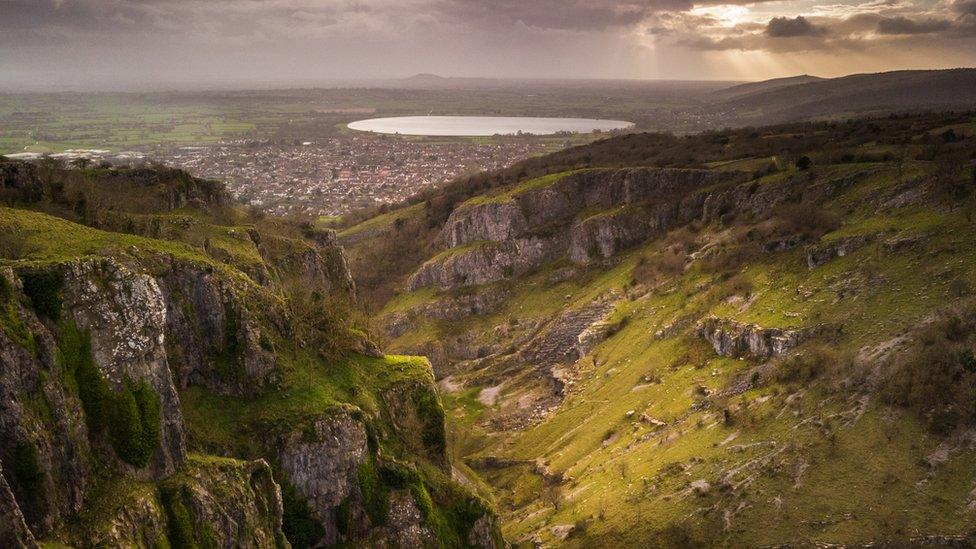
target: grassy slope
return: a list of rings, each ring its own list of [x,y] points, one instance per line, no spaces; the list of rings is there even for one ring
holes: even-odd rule
[[[800,541],[859,542],[924,534],[966,533],[976,522],[967,508],[976,459],[969,453],[954,454],[946,464],[931,472],[919,463],[940,444],[909,414],[868,401],[862,410],[856,395],[832,392],[823,383],[805,387],[773,382],[725,401],[735,411],[728,425],[714,407],[694,411],[696,385],[720,390],[752,364],[708,355],[707,364],[691,365],[682,359],[698,342],[682,338],[653,340],[651,334],[682,314],[697,310],[771,326],[807,325],[824,322],[843,322],[845,335],[837,347],[848,351],[890,339],[952,299],[949,286],[955,278],[976,285],[976,240],[964,207],[950,209],[919,205],[878,212],[864,198],[899,181],[892,165],[850,164],[830,167],[830,172],[873,173],[830,205],[846,212],[843,225],[823,237],[825,241],[848,235],[883,233],[879,241],[812,271],[807,268],[802,249],[772,255],[744,267],[743,274],[753,285],[751,306],[712,301],[698,285],[713,283],[708,274],[694,267],[667,284],[667,289],[617,304],[629,323],[580,362],[581,380],[559,409],[545,421],[522,432],[495,432],[482,421],[494,411],[477,400],[480,387],[470,386],[447,397],[457,453],[540,460],[572,479],[560,488],[549,487],[525,466],[482,472],[497,492],[509,540],[554,540],[549,525],[586,523],[585,532],[565,540],[570,547],[612,542],[634,544],[686,534],[752,545]],[[547,288],[546,271],[516,283],[503,312],[454,324],[429,321],[392,344],[406,349],[425,340],[443,340],[463,329],[479,335],[507,322],[547,316],[567,306],[581,305],[612,288],[626,294],[631,269],[641,254],[654,254],[657,242],[623,256],[615,268]],[[883,240],[911,234],[924,234],[926,244],[897,254],[884,251]],[[389,312],[435,297],[436,292],[401,295],[387,306]],[[643,412],[669,424],[660,431],[633,420]],[[693,480],[705,480],[713,487],[701,495],[688,488]],[[908,166],[901,177],[904,181],[930,167]],[[865,273],[882,276],[883,284],[867,282]],[[661,377],[659,385],[642,381],[649,374]],[[716,487],[727,474],[733,489]]]

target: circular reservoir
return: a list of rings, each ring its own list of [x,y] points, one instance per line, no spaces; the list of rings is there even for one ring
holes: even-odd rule
[[[357,121],[348,124],[349,128],[354,130],[390,134],[426,136],[482,136],[523,134],[542,135],[550,135],[563,132],[576,133],[589,133],[595,131],[606,131],[629,128],[635,124],[626,121],[576,118],[467,116],[409,116],[401,117],[377,118]]]

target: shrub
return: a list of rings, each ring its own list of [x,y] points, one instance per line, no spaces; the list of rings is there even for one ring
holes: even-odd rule
[[[686,257],[684,254],[671,250],[666,250],[650,255],[641,257],[633,270],[632,277],[633,283],[655,283],[661,281],[666,278],[676,276],[682,273],[685,265]]]
[[[165,486],[161,491],[162,501],[167,517],[170,541],[173,547],[190,548],[198,546],[195,538],[194,517],[184,502],[183,493],[183,488],[176,488]]]
[[[740,273],[725,280],[714,286],[710,291],[710,299],[716,301],[723,301],[728,298],[735,295],[744,296],[751,294],[753,286],[751,280],[745,275]]]
[[[976,361],[970,343],[974,329],[972,318],[951,317],[936,322],[920,331],[911,347],[895,359],[891,374],[882,387],[882,397],[886,402],[910,409],[935,433],[945,435],[959,427],[976,421]]]
[[[825,347],[815,346],[782,358],[775,363],[775,379],[782,383],[804,383],[811,382],[825,373],[833,365],[841,360],[835,352]]]
[[[377,471],[375,460],[372,455],[359,466],[357,474],[358,483],[363,502],[363,507],[373,526],[385,525],[389,511],[389,496],[387,487],[382,483]]]
[[[159,442],[160,432],[160,399],[146,381],[125,380],[123,389],[119,392],[113,392],[93,359],[89,335],[80,331],[73,323],[62,323],[59,345],[59,359],[62,366],[74,379],[90,433],[95,434],[108,430],[109,438],[116,453],[120,459],[137,467],[146,467]]]
[[[826,233],[837,229],[840,225],[840,219],[838,215],[821,207],[806,203],[798,202],[779,205],[773,212],[773,217],[782,224],[778,232],[785,234],[798,234],[810,238],[817,238]]]
[[[100,432],[108,422],[109,404],[111,400],[111,390],[95,363],[92,355],[89,335],[78,330],[75,323],[62,323],[58,348],[58,355],[62,368],[73,377],[82,405],[89,431]]]
[[[22,281],[24,290],[34,310],[52,320],[57,320],[60,316],[62,305],[61,291],[64,283],[62,273],[51,269],[41,270],[32,270],[22,270],[19,274]]]
[[[38,249],[30,243],[29,235],[26,231],[12,227],[4,227],[0,229],[0,258],[16,260],[23,259]]]
[[[293,485],[285,479],[281,484],[282,492],[283,511],[282,530],[293,548],[300,549],[316,546],[325,534],[325,528],[313,516],[306,500],[298,495]],[[351,520],[342,520],[341,512],[344,504],[347,515],[349,510],[348,503],[344,503],[337,511],[337,527],[348,529]]]
[[[421,436],[425,448],[428,449],[429,455],[438,456],[445,455],[447,444],[445,426],[445,414],[443,408],[437,399],[436,394],[428,390],[416,390],[413,395],[413,402],[416,407],[418,416],[423,424]]]
[[[114,449],[121,459],[139,468],[147,465],[159,441],[160,432],[160,405],[158,397],[145,381],[133,382],[127,379],[123,391],[113,395],[109,423],[109,433]]]
[[[44,491],[43,478],[43,472],[40,467],[36,447],[29,441],[23,441],[16,444],[14,451],[14,477],[21,490],[30,498],[35,506],[43,500]]]

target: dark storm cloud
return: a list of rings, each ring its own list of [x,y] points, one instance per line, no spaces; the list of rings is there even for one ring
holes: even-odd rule
[[[822,3],[754,0],[0,0],[0,85],[59,82],[65,85],[108,86],[121,82],[231,81],[312,82],[330,79],[406,75],[415,72],[494,76],[729,77],[712,71],[730,66],[702,64],[703,57],[725,51],[752,51],[778,55],[805,51],[841,54],[883,43],[893,53],[902,45],[922,51],[937,63],[972,64],[972,37],[976,36],[976,0],[826,0]],[[879,67],[887,56],[877,53]]]
[[[765,32],[767,36],[775,38],[785,38],[819,36],[825,34],[826,30],[822,27],[813,24],[806,18],[802,16],[798,16],[794,18],[782,17],[775,17],[768,22]]]
[[[882,34],[896,35],[925,34],[933,33],[947,30],[950,26],[949,20],[933,19],[913,20],[906,17],[894,17],[882,19],[878,22],[878,31]]]
[[[582,30],[634,25],[644,20],[649,14],[663,10],[686,9],[692,6],[688,0],[619,1],[601,0],[452,0],[436,4],[436,10],[447,17],[470,23],[487,22],[494,26],[506,26],[518,24],[545,29],[559,29]]]
[[[957,13],[961,15],[976,15],[976,0],[958,0],[953,3],[953,10]]]

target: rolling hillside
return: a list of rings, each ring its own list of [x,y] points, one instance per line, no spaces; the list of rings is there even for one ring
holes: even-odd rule
[[[645,135],[623,136],[525,163],[505,172],[464,180],[411,206],[346,230],[351,265],[363,292],[381,295],[376,332],[390,351],[429,356],[446,405],[451,454],[488,484],[496,499],[507,541],[526,546],[744,546],[968,543],[976,518],[973,511],[976,350],[976,246],[975,118],[966,114],[934,114],[717,132],[680,138]],[[377,269],[376,253],[400,251],[395,264]]]
[[[754,87],[755,91],[741,95],[735,95],[713,107],[729,113],[741,123],[777,123],[791,120],[823,118],[837,119],[881,113],[915,110],[971,109],[976,105],[976,69],[896,71],[872,74],[860,74],[787,85],[790,79],[745,85]],[[718,93],[725,93],[735,88]]]
[[[712,96],[720,100],[728,100],[753,94],[766,92],[785,87],[823,81],[824,79],[819,77],[808,75],[800,75],[800,76],[780,78],[773,79],[736,85],[713,92]]]

